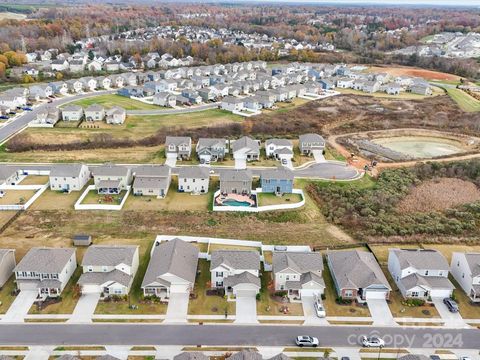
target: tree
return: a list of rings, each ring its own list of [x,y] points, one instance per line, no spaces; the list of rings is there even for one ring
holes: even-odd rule
[[[56,80],[62,80],[63,78],[63,74],[61,72],[57,72],[55,76]]]
[[[22,78],[22,82],[26,84],[35,82],[35,81],[32,76],[28,75],[29,74],[24,74]]]
[[[88,53],[88,58],[89,60],[93,60],[95,56],[92,50],[89,50]]]
[[[8,66],[8,58],[5,56],[0,54],[0,63],[2,63],[6,66],[4,67]]]
[[[0,77],[3,78],[5,77],[6,73],[6,65],[2,62],[0,62]]]

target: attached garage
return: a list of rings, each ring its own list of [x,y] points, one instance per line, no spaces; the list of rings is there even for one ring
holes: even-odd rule
[[[22,291],[25,290],[38,290],[38,282],[34,281],[18,281],[17,279],[17,285],[18,289]]]
[[[88,294],[97,293],[101,293],[102,291],[101,286],[94,284],[85,284],[83,285],[82,286],[82,293]]]
[[[433,298],[443,298],[450,297],[452,293],[452,290],[450,289],[432,289],[430,293],[430,296]]]
[[[367,289],[369,290],[365,290],[365,300],[380,299],[386,299],[387,297],[388,291],[382,290],[377,290]]]
[[[302,289],[301,288],[300,293],[301,298],[306,297],[320,296],[322,293],[323,292],[319,289]]]

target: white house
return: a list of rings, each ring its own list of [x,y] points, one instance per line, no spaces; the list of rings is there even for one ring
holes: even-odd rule
[[[66,107],[62,109],[62,120],[65,121],[80,121],[82,118],[84,113],[82,107],[78,105],[67,105]]]
[[[106,120],[107,124],[111,124],[120,125],[124,123],[126,118],[126,110],[120,107],[116,106],[115,106],[107,110],[106,111]]]
[[[113,295],[127,295],[129,292],[139,265],[139,253],[138,246],[128,245],[92,245],[87,249],[82,261],[83,272],[78,282],[81,288],[82,293],[99,293],[106,297]]]
[[[90,172],[87,166],[83,164],[56,164],[52,166],[49,176],[50,189],[54,191],[70,192],[71,191],[80,191],[86,185],[90,178]]]
[[[130,168],[124,166],[109,164],[97,166],[92,169],[92,173],[94,180],[95,187],[99,194],[119,194],[122,190],[126,190],[132,181],[132,173]]]
[[[189,167],[180,167],[178,175],[178,192],[187,192],[195,194],[204,194],[208,192],[209,186],[209,169],[205,167],[193,166]]]
[[[260,281],[259,277],[260,263],[260,256],[258,252],[253,250],[217,250],[212,252],[210,268],[211,276],[211,286],[215,288],[224,288],[227,293],[232,293],[237,296],[240,292],[258,293],[260,289]]]
[[[274,158],[278,160],[282,160],[284,159],[291,160],[293,157],[293,145],[291,141],[287,139],[268,139],[265,144],[266,156],[270,158]]]
[[[76,252],[74,248],[45,248],[35,247],[30,249],[14,269],[18,290],[37,290],[40,298],[44,299],[48,297],[59,297],[77,267]]]
[[[419,249],[389,249],[388,269],[402,294],[405,298],[418,298],[426,300],[430,298],[441,298],[450,297],[453,291],[454,287],[448,279],[449,267],[448,263],[441,253],[435,250]]]
[[[480,253],[467,253],[453,252],[450,269],[453,276],[465,292],[472,302],[480,302]]]
[[[105,109],[103,106],[96,104],[92,104],[85,109],[85,120],[88,121],[103,121],[103,118],[104,120],[106,114]]]
[[[228,96],[230,97],[224,97],[221,102],[221,109],[227,110],[230,111],[239,111],[243,109],[244,107],[244,100],[239,98]]]

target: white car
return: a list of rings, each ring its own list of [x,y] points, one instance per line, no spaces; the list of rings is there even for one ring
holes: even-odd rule
[[[323,304],[320,300],[316,300],[314,303],[314,307],[317,315],[319,318],[325,318],[326,316],[326,312]]]
[[[380,338],[376,336],[366,337],[368,336],[363,336],[362,339],[362,345],[365,347],[373,347],[382,348],[385,346],[385,342]]]
[[[297,336],[297,338],[295,340],[296,345],[300,347],[305,347],[303,346],[312,347],[316,347],[319,345],[319,341],[317,338],[309,336],[303,335],[305,336]]]

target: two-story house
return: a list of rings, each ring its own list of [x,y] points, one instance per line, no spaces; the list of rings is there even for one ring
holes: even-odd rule
[[[81,288],[82,293],[99,293],[106,297],[113,295],[127,295],[129,292],[139,265],[139,255],[138,246],[128,245],[123,246],[97,245],[92,245],[86,251],[82,261],[83,272],[78,282]]]
[[[273,252],[273,274],[276,291],[286,291],[288,296],[292,300],[299,300],[305,296],[312,296],[324,294],[325,284],[322,275],[324,269],[322,255],[314,252]]]
[[[318,151],[322,152],[325,147],[325,141],[323,137],[317,134],[310,133],[308,134],[304,134],[299,136],[299,148],[302,155],[306,155],[308,156],[313,154],[313,151]]]
[[[472,302],[480,302],[480,253],[467,253],[453,252],[450,269],[453,276]]]
[[[260,176],[261,180],[261,184],[262,192],[267,193],[273,193],[279,195],[287,193],[292,193],[293,189],[294,175],[292,171],[286,168],[279,168],[271,170],[266,170],[262,171]]]
[[[49,176],[50,189],[56,191],[66,192],[75,191],[79,191],[86,185],[90,178],[90,172],[87,166],[83,164],[56,164],[52,166]]]
[[[441,298],[450,297],[454,288],[453,284],[448,280],[449,268],[449,264],[442,254],[435,250],[419,249],[389,249],[388,269],[404,298],[418,298],[426,300],[430,298]]]
[[[196,194],[204,194],[208,192],[209,184],[209,169],[205,167],[193,166],[188,167],[180,167],[178,175],[178,192],[186,192]]]
[[[75,248],[47,248],[35,247],[30,249],[14,269],[17,287],[20,291],[27,290],[33,290],[38,291],[38,297],[43,300],[49,297],[59,297],[77,267],[76,252]]]
[[[165,143],[165,149],[167,158],[174,157],[178,160],[188,160],[191,156],[192,142],[190,137],[183,137],[167,136]]]
[[[240,194],[249,195],[252,190],[252,175],[251,171],[247,169],[243,170],[235,169],[225,170],[220,173],[220,192],[223,194]]]
[[[236,296],[239,291],[254,291],[258,293],[260,289],[260,281],[259,277],[260,263],[260,256],[258,252],[253,250],[217,250],[212,252],[210,268],[211,276],[211,286],[215,288],[224,288],[227,293],[232,293]]]
[[[213,162],[224,159],[227,152],[226,139],[222,138],[200,138],[196,146],[196,152],[199,159],[202,164]]]
[[[265,146],[266,155],[267,157],[276,159],[281,161],[285,159],[286,160],[291,160],[293,157],[293,145],[291,141],[287,139],[270,139],[266,141]]]
[[[132,181],[132,173],[130,168],[123,166],[110,164],[106,164],[93,167],[92,172],[95,188],[99,194],[120,194],[121,191],[126,190]]]
[[[260,145],[259,141],[258,141],[246,136],[245,136],[231,142],[231,146],[233,153],[234,160],[255,161],[259,160],[260,154]]]

